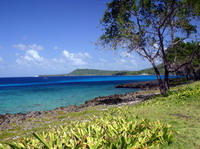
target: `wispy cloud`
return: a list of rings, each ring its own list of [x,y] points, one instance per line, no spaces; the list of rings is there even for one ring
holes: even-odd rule
[[[138,56],[131,53],[123,52],[119,51],[118,54],[111,56],[113,55],[105,56],[104,54],[98,55],[91,55],[90,53],[82,51],[80,52],[73,52],[73,50],[65,50],[56,46],[52,49],[60,49],[56,52],[60,53],[51,58],[46,57],[46,55],[43,55],[47,52],[46,50],[43,46],[36,44],[31,44],[27,45],[23,44],[17,44],[12,46],[15,48],[22,50],[23,51],[17,52],[15,53],[16,61],[15,59],[15,64],[13,66],[15,65],[16,70],[23,72],[21,73],[34,74],[32,75],[41,74],[52,74],[67,73],[75,69],[80,68],[88,68],[110,70],[136,70],[144,68],[147,63],[145,60],[141,64],[141,58]],[[0,57],[0,63],[1,61],[5,62],[7,60]],[[43,50],[42,52],[40,51]]]
[[[120,56],[123,57],[131,57],[133,55],[129,54],[131,53],[125,52],[124,51],[120,53]]]
[[[43,46],[35,44],[36,43],[32,44],[26,45],[22,43],[18,43],[20,44],[16,44],[11,47],[21,50],[33,50],[38,51],[43,50]]]
[[[138,64],[139,60],[138,62],[136,61],[137,57],[134,55],[128,52],[124,52],[124,51],[120,53],[121,58],[120,61],[122,63],[128,63],[128,64],[133,66],[131,67],[135,66],[133,67],[138,67],[139,63]]]
[[[91,58],[90,54],[88,53],[84,53],[80,52],[76,53],[70,53],[69,51],[65,50],[63,50],[63,54],[67,61],[68,61],[73,65],[83,65],[87,64],[87,60]]]
[[[4,62],[4,61],[2,57],[0,57],[0,63]]]
[[[35,70],[33,69],[39,70],[43,69],[44,72],[44,70],[55,71],[63,71],[65,70],[66,72],[70,70],[70,71],[77,68],[87,67],[91,58],[92,58],[90,54],[86,52],[81,52],[75,53],[64,50],[62,51],[61,56],[52,58],[46,58],[46,57],[41,55],[40,50],[42,46],[38,46],[37,44],[33,44],[29,45],[20,44],[16,46],[14,46],[25,50],[25,53],[23,54],[18,53],[14,55],[17,57],[16,62],[20,68],[29,69]]]
[[[54,46],[53,49],[58,50],[59,49],[58,46]]]
[[[26,50],[27,46],[21,43],[19,44],[14,45],[11,47],[22,50]]]

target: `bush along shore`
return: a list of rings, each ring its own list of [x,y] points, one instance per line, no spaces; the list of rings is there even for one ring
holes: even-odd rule
[[[58,108],[54,110],[42,112],[38,111],[25,114],[5,115],[1,115],[1,128],[0,137],[1,143],[0,148],[200,148],[200,113],[199,109],[200,105],[200,82],[193,82],[195,83],[174,87],[165,95],[159,95],[157,90],[149,90],[122,95],[116,95],[96,98],[87,102],[80,106],[71,106]],[[142,101],[146,101],[139,104],[132,106],[134,104]]]

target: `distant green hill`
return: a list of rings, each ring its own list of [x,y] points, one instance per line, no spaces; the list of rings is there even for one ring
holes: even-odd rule
[[[150,68],[146,69],[138,71],[110,71],[104,70],[88,69],[77,69],[68,74],[70,76],[80,76],[95,75],[134,75],[149,74],[155,74],[154,70],[153,68]],[[161,72],[162,74],[163,72],[163,68],[160,64],[159,68]]]
[[[39,77],[52,76],[96,76],[100,75],[98,76],[105,75],[134,75],[151,74],[155,74],[154,69],[152,68],[147,68],[149,69],[145,69],[137,71],[113,71],[105,70],[89,69],[77,69],[71,72],[71,73],[66,74],[62,74],[46,75],[39,75]],[[163,73],[163,67],[164,66],[160,65],[158,67],[161,73]]]
[[[68,75],[73,76],[83,76],[92,75],[90,76],[99,75],[113,75],[121,72],[123,71],[112,71],[104,70],[90,69],[77,69],[75,70],[68,74]]]

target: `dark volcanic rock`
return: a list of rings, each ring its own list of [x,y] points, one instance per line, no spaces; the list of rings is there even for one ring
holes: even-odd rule
[[[123,84],[115,86],[117,88],[135,88],[148,89],[153,88],[158,86],[158,82],[156,81],[147,81],[143,82],[138,82]]]
[[[84,105],[81,105],[83,106],[86,105],[84,106],[89,106],[102,105],[107,104],[105,105],[116,104],[123,102],[123,99],[121,97],[122,95],[115,94],[115,95],[110,96],[106,96],[98,97],[88,101],[86,101]]]
[[[70,112],[75,112],[79,111],[80,107],[75,105],[68,105],[70,106],[56,108],[55,111],[59,111]]]
[[[25,115],[26,119],[27,118],[39,117],[44,113],[41,111],[32,111],[34,112],[30,112]]]

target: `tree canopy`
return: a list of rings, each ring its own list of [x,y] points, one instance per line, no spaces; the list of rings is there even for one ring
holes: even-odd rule
[[[192,77],[195,80],[200,80],[200,52],[199,43],[194,41],[190,41],[192,42],[181,42],[174,47],[168,55],[168,58],[172,68],[173,68],[174,71],[173,72],[179,75],[184,75],[188,80],[188,77]],[[179,67],[182,66],[184,67]],[[184,65],[182,64],[186,64]],[[185,63],[186,62],[188,63]]]
[[[157,75],[158,80],[161,93],[165,93],[169,87],[168,84],[168,76],[171,68],[167,56],[171,50],[174,46],[190,37],[192,34],[197,32],[196,27],[192,22],[199,14],[199,1],[191,0],[193,1],[187,0],[114,0],[107,4],[107,8],[105,12],[101,21],[104,30],[104,34],[100,38],[99,43],[104,46],[110,46],[115,49],[123,48],[127,49],[128,52],[135,51],[143,57],[147,58],[154,68]],[[161,78],[159,70],[157,69],[156,62],[159,60],[163,65],[165,70],[164,77],[164,82]],[[178,36],[180,40],[175,40]]]

